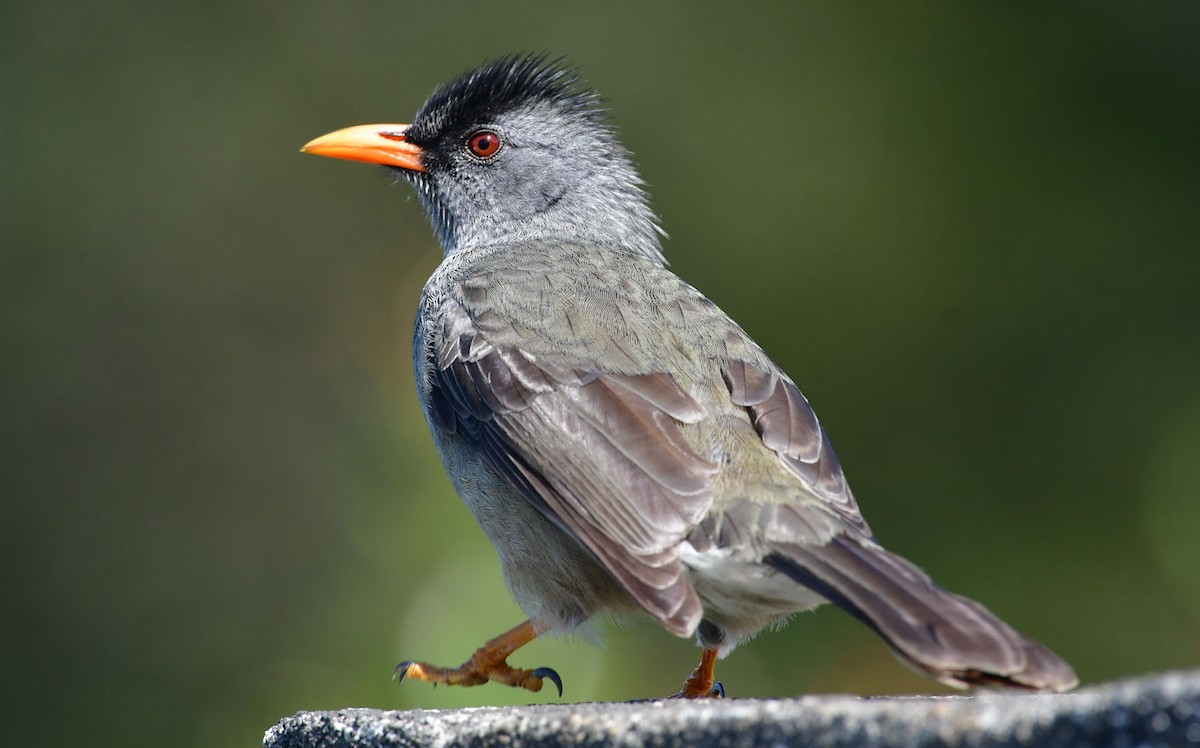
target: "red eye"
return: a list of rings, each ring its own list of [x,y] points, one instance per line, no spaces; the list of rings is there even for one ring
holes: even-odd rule
[[[472,135],[468,142],[470,150],[476,157],[483,158],[489,158],[495,155],[499,150],[501,146],[501,141],[499,135],[493,131],[483,130]]]

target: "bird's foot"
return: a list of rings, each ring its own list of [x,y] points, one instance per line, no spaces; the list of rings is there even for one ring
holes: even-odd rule
[[[720,681],[716,681],[714,672],[717,655],[716,649],[704,649],[700,663],[685,682],[683,689],[670,697],[674,699],[725,698],[725,690],[723,685]]]
[[[722,699],[726,698],[726,693],[723,684],[719,681],[715,681],[711,687],[706,691],[701,688],[692,689],[688,682],[681,691],[668,697],[670,699],[696,699],[711,698]]]
[[[545,680],[553,681],[559,696],[563,695],[561,677],[551,668],[543,667],[530,670],[513,668],[504,661],[485,663],[479,662],[474,656],[458,668],[443,668],[421,662],[409,661],[400,663],[394,670],[393,678],[400,682],[410,678],[438,684],[470,686],[491,682],[495,682],[536,692],[541,691]]]
[[[517,649],[532,640],[537,635],[529,621],[484,644],[465,662],[457,668],[437,667],[424,662],[408,661],[397,664],[392,678],[402,683],[405,679],[416,679],[438,684],[469,686],[479,685],[491,681],[536,692],[541,690],[546,680],[552,681],[562,696],[562,681],[557,672],[550,668],[543,667],[530,670],[514,668],[508,665],[507,658]]]

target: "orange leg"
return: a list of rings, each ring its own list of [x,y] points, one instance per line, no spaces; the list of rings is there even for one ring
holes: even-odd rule
[[[703,649],[701,661],[685,682],[683,689],[672,697],[689,699],[702,698],[724,698],[725,694],[723,685],[715,679],[714,669],[718,651],[714,649]]]
[[[506,661],[511,654],[534,639],[538,634],[531,621],[527,621],[489,641],[475,651],[469,659],[457,668],[443,668],[416,661],[403,662],[396,666],[392,677],[401,682],[406,678],[428,681],[437,684],[471,686],[493,681],[535,692],[542,690],[544,678],[552,681],[562,696],[562,682],[557,673],[549,668],[539,668],[532,670],[510,668]]]

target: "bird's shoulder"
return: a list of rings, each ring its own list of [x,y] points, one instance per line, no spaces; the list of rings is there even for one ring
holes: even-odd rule
[[[682,374],[729,351],[743,346],[756,359],[762,354],[720,308],[661,264],[642,256],[584,244],[547,242],[495,247],[448,258],[426,286],[422,310],[434,347],[468,336],[477,344],[504,349],[519,349],[548,364],[592,371],[632,374],[669,370]]]

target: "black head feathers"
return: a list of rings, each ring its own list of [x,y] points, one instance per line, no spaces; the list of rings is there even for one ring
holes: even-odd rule
[[[415,144],[427,145],[439,136],[457,128],[483,123],[511,110],[539,102],[552,102],[566,110],[600,120],[599,98],[595,92],[579,88],[577,72],[560,59],[548,60],[546,54],[505,56],[466,73],[453,82],[440,86],[429,98],[416,115],[407,134],[407,139]]]

